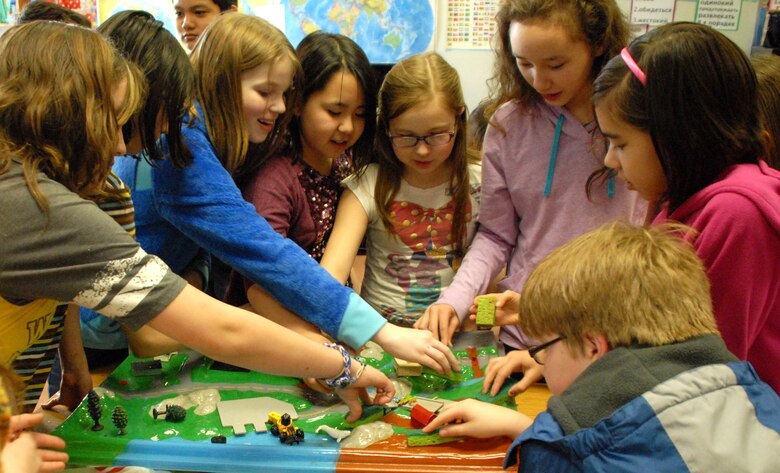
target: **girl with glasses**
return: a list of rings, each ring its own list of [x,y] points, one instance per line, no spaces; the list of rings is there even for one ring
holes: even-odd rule
[[[356,158],[356,175],[348,181],[338,209],[335,225],[321,264],[342,282],[346,281],[361,241],[366,237],[367,256],[365,276],[362,283],[361,296],[393,323],[410,327],[450,283],[474,231],[478,208],[481,170],[475,159],[470,158],[466,146],[466,109],[457,72],[436,53],[425,53],[401,61],[389,71],[380,90],[377,129],[375,140],[376,162]]]
[[[292,47],[280,31],[262,18],[231,12],[220,16],[206,29],[191,56],[195,74],[194,113],[186,115],[179,131],[192,160],[188,166],[182,167],[165,158],[149,169],[146,205],[136,202],[137,238],[145,240],[164,261],[189,262],[199,250],[204,250],[261,286],[286,308],[302,316],[332,337],[356,349],[372,339],[395,356],[415,361],[442,372],[458,366],[457,361],[445,346],[428,334],[391,325],[351,290],[338,283],[296,244],[278,234],[241,195],[236,182],[254,174],[265,156],[276,154],[284,143],[285,132],[300,89],[300,64]],[[120,168],[132,177],[135,167],[124,158],[115,165],[118,174],[127,182]],[[275,319],[277,314],[264,313]]]

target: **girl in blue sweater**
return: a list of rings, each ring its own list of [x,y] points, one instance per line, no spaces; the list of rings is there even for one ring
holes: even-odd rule
[[[192,164],[182,168],[167,159],[152,168],[144,207],[135,197],[138,240],[156,243],[156,253],[165,261],[190,260],[201,247],[263,288],[282,304],[335,338],[357,348],[372,339],[393,355],[418,362],[443,372],[457,366],[457,362],[445,345],[435,340],[429,332],[402,329],[389,324],[356,294],[331,277],[293,242],[282,237],[243,199],[234,180],[254,173],[257,160],[252,157],[278,150],[288,120],[287,107],[297,102],[299,67],[294,51],[282,33],[263,19],[237,13],[226,13],[209,26],[192,54],[196,77],[196,113],[186,119],[181,130],[185,144],[192,156]],[[126,157],[118,160],[114,170],[132,187],[135,167]]]

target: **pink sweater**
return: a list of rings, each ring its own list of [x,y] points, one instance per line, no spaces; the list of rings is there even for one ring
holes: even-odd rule
[[[703,260],[710,279],[714,310],[719,329],[730,351],[740,358],[752,363],[760,377],[780,393],[780,173],[762,162],[758,165],[746,164],[733,166],[721,179],[693,195],[670,215],[664,209],[654,221],[675,220],[695,228],[699,233],[694,242],[698,254]]]
[[[614,196],[608,198],[606,184],[595,186],[591,202],[586,195],[586,183],[589,175],[603,165],[604,142],[594,123],[584,126],[565,109],[541,104],[528,113],[523,113],[515,101],[501,106],[493,118],[505,131],[489,126],[484,143],[481,207],[478,231],[451,286],[436,301],[452,305],[461,319],[466,317],[474,298],[486,290],[491,280],[508,264],[507,277],[500,284],[501,290],[521,291],[524,282],[540,260],[552,250],[574,238],[609,221],[621,219],[637,224],[643,223],[647,206],[637,193],[627,190],[622,183],[616,182]],[[556,125],[562,113],[564,117],[550,195],[545,198],[544,193]],[[523,348],[535,343],[527,339],[516,326],[502,327],[501,340],[512,347]]]

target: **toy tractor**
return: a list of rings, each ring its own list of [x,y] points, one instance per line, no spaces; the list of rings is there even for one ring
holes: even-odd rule
[[[271,424],[270,430],[272,434],[279,437],[281,443],[289,445],[294,443],[298,443],[304,440],[304,432],[293,425],[292,420],[289,414],[280,414],[276,412],[269,412],[269,416],[267,424]]]

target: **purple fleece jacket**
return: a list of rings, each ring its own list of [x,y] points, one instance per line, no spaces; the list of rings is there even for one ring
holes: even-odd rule
[[[491,280],[507,264],[507,276],[500,284],[500,290],[521,291],[524,282],[540,260],[552,250],[574,238],[609,221],[620,219],[641,225],[646,217],[647,205],[637,194],[616,181],[613,196],[608,198],[607,182],[594,186],[590,201],[585,194],[588,176],[602,166],[605,148],[603,139],[594,122],[584,126],[565,109],[542,103],[524,112],[516,101],[511,101],[499,108],[491,121],[500,126],[489,126],[484,142],[481,206],[478,231],[452,284],[439,298],[438,302],[452,305],[462,320],[467,316],[474,297],[485,292]],[[544,196],[556,125],[562,114],[564,118],[560,136],[550,195]],[[516,326],[508,326],[501,329],[501,341],[516,348],[524,348],[532,344]]]
[[[729,350],[741,359],[751,362],[762,379],[780,393],[780,173],[762,162],[758,164],[742,164],[731,167],[722,178],[693,195],[670,214],[664,209],[654,221],[674,220],[695,228],[699,234],[695,237],[694,245],[708,272],[716,321]]]

